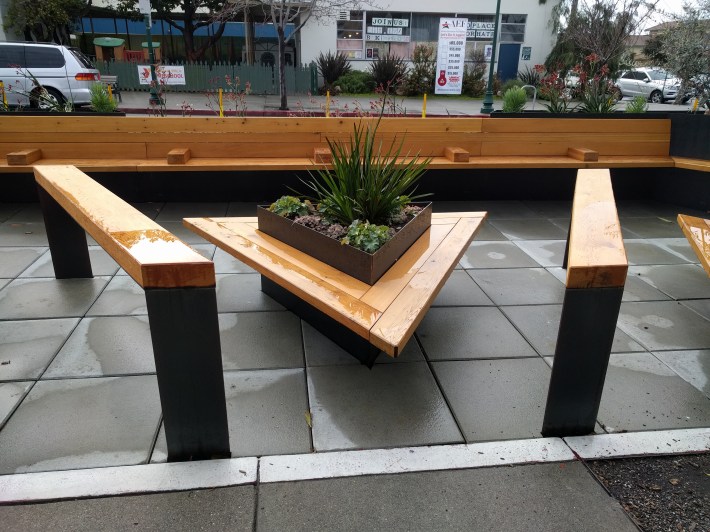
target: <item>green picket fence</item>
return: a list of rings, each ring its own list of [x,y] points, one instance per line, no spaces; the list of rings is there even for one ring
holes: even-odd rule
[[[167,66],[183,66],[185,73],[185,85],[169,85],[168,90],[172,92],[198,92],[215,91],[220,88],[224,90],[244,90],[248,82],[252,94],[279,94],[278,69],[268,66],[233,65],[226,63],[197,63],[174,63]],[[138,64],[112,60],[113,61],[96,61],[95,66],[103,74],[118,76],[119,86],[122,91],[149,91],[149,85],[140,85]],[[288,94],[315,93],[317,89],[317,76],[315,63],[308,66],[286,67],[286,85]]]

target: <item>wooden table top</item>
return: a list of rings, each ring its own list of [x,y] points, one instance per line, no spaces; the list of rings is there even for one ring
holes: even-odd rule
[[[387,272],[373,285],[369,285],[313,258],[259,231],[256,217],[222,218],[184,218],[185,226],[356,333],[392,357],[399,355],[435,298],[482,225],[487,212],[460,212],[456,213],[433,213],[431,226]]]

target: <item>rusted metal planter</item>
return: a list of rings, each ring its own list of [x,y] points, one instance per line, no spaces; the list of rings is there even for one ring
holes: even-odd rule
[[[258,226],[259,230],[359,280],[371,285],[377,281],[431,225],[432,202],[413,204],[423,207],[421,211],[411,220],[389,241],[373,254],[368,253],[351,246],[342,244],[337,240],[269,211],[267,206],[259,206],[257,210]]]

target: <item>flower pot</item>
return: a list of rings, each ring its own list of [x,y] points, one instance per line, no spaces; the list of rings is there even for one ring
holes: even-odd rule
[[[258,226],[259,230],[359,280],[372,285],[384,274],[431,225],[431,202],[414,204],[422,207],[421,211],[376,252],[371,254],[341,242],[282,216],[270,212],[267,206],[259,206],[257,210]]]

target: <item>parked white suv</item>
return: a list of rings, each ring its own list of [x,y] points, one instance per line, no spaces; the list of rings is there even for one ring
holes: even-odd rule
[[[0,81],[3,82],[8,105],[13,106],[49,107],[53,103],[62,104],[69,101],[75,106],[90,104],[90,86],[100,80],[100,73],[94,67],[88,58],[78,50],[55,44],[27,42],[0,42]],[[33,76],[46,91],[44,98],[40,97],[40,90],[33,81]]]
[[[662,69],[642,68],[638,68],[625,72],[617,79],[616,84],[623,96],[635,97],[640,95],[645,97],[650,101],[654,103],[661,103],[666,100],[673,100],[676,98],[680,84],[679,80],[670,73]]]

